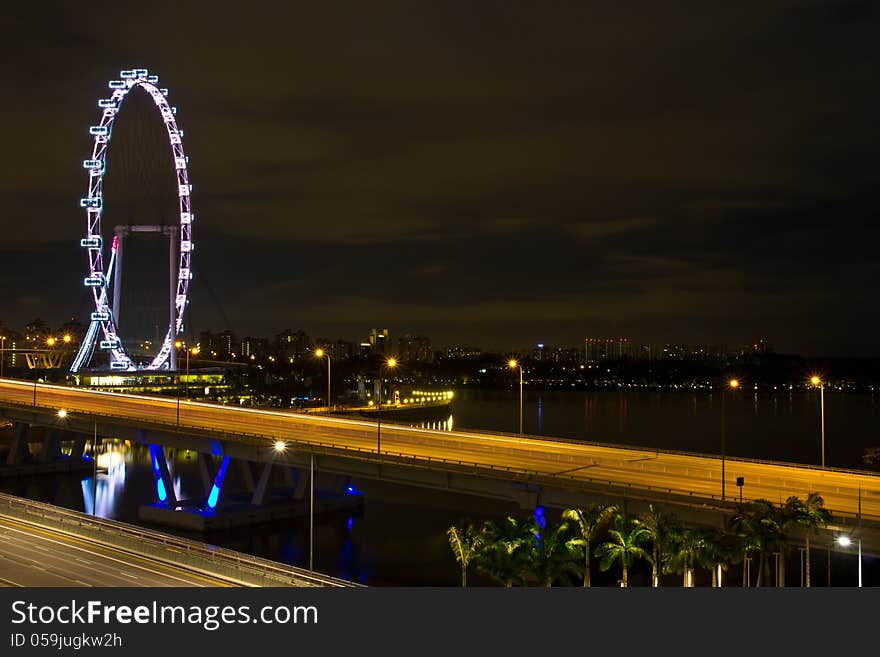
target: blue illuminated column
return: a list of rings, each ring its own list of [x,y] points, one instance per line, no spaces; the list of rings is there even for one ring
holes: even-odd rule
[[[158,498],[160,503],[165,504],[176,503],[175,493],[173,488],[166,458],[163,450],[160,445],[150,444],[149,449]]]
[[[208,510],[214,511],[218,503],[230,458],[229,456],[225,456],[222,461],[217,473],[207,501]]]

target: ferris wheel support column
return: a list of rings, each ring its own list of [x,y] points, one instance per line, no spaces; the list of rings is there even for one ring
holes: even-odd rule
[[[176,302],[177,280],[177,268],[178,266],[176,244],[176,231],[169,231],[169,310],[171,338],[171,349],[169,355],[169,371],[177,371],[175,340],[176,336],[175,330],[177,313]]]
[[[120,302],[122,282],[122,254],[123,248],[124,234],[117,226],[116,235],[118,238],[116,256],[116,261],[113,276],[113,304],[112,309],[113,317],[113,321],[118,331],[119,323]]]

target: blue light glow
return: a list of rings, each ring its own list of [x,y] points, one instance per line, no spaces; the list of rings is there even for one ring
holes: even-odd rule
[[[543,506],[537,506],[534,512],[534,517],[535,521],[542,530],[546,528],[546,518],[544,514],[545,510]]]
[[[167,492],[163,481],[162,474],[159,462],[158,453],[162,448],[158,445],[150,444],[149,448],[152,466],[156,483],[157,493],[159,500],[163,503],[167,501]]]
[[[229,457],[227,456],[223,458],[207,501],[208,508],[213,511],[216,507],[219,499],[219,495],[222,487],[229,461]]]

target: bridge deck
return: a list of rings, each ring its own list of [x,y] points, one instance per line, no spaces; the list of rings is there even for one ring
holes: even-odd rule
[[[448,432],[382,423],[379,447],[376,422],[236,407],[155,397],[118,394],[0,379],[0,405],[34,407],[45,412],[57,409],[130,423],[137,422],[194,435],[210,436],[221,441],[247,442],[264,450],[267,459],[275,458],[273,447],[277,440],[301,450],[337,454],[364,460],[390,462],[440,470],[471,471],[475,474],[573,488],[607,486],[690,497],[720,504],[722,460],[718,456],[680,453],[556,439],[458,431]],[[805,496],[809,491],[819,492],[835,515],[880,522],[880,476],[870,473],[802,465],[727,458],[725,472],[726,501],[733,502],[740,497],[735,478],[744,476],[743,499],[765,498],[778,503],[790,495]]]

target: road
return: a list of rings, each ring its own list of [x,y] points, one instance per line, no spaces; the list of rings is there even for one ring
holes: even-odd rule
[[[324,447],[359,451],[363,458],[404,457],[441,470],[451,462],[492,470],[496,476],[515,478],[533,476],[575,486],[621,486],[720,501],[722,461],[719,457],[646,450],[541,438],[457,431],[448,432],[382,423],[379,442],[376,422],[182,401],[172,399],[96,391],[0,379],[0,403],[7,401],[20,405],[33,405],[35,389],[37,406],[76,412],[235,434],[238,439],[264,445],[269,456],[276,441],[288,441]],[[806,496],[810,491],[822,494],[827,508],[838,514],[880,521],[880,475],[797,465],[726,459],[725,499],[732,501],[739,499],[736,477],[744,477],[743,500],[762,498],[778,503],[791,495]]]
[[[77,587],[81,586],[128,587],[182,587],[231,586],[229,582],[155,561],[41,527],[37,527],[0,515],[0,587]]]

